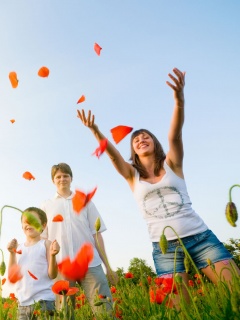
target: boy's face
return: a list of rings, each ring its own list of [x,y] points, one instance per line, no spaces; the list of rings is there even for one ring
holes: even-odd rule
[[[22,228],[26,236],[32,238],[40,235],[41,232],[37,231],[36,228],[35,228],[31,225],[29,223],[26,216],[24,214],[22,217]],[[43,231],[46,225],[43,225],[42,226],[41,220],[36,212],[30,211],[31,215],[34,216],[34,217],[42,227],[42,229]]]
[[[70,189],[71,184],[72,180],[71,176],[67,173],[62,172],[61,170],[57,170],[57,171],[53,179],[53,183],[54,183],[57,189],[57,191],[69,191]]]

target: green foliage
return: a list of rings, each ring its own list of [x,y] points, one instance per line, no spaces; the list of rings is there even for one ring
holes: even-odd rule
[[[240,268],[240,239],[236,239],[230,238],[227,243],[224,243],[224,245],[229,252],[233,255],[233,259],[239,268]]]
[[[150,266],[148,266],[145,260],[137,258],[132,258],[134,259],[130,260],[130,265],[128,269],[128,272],[130,272],[134,275],[133,282],[136,283],[140,282],[143,279],[147,279],[148,276],[152,277],[156,277],[156,274]]]

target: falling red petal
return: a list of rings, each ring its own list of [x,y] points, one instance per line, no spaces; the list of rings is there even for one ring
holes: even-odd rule
[[[23,275],[21,273],[21,269],[19,265],[15,264],[13,265],[9,268],[8,274],[8,278],[9,282],[14,283],[15,283],[22,279],[23,277]]]
[[[106,149],[107,148],[108,140],[109,139],[104,139],[100,141],[98,149],[97,147],[96,149],[92,155],[95,155],[99,158]]]
[[[29,172],[27,171],[23,173],[23,178],[24,178],[28,180],[35,180],[35,177]]]
[[[84,102],[86,100],[84,95],[82,95],[77,102],[77,104]]]
[[[55,216],[52,221],[55,222],[62,222],[64,220],[62,216],[62,215],[59,214]]]
[[[43,77],[48,77],[49,75],[49,69],[46,67],[44,66],[40,68],[38,72],[38,76]]]
[[[22,250],[18,250],[14,249],[13,251],[18,254],[22,254]]]
[[[6,278],[3,278],[2,281],[2,285],[4,285],[6,281]]]
[[[10,122],[13,123],[16,121],[13,119],[11,119]]]
[[[18,81],[16,72],[10,72],[9,74],[9,78],[12,86],[13,88],[17,88],[18,84],[19,81]]]
[[[100,52],[102,49],[96,42],[94,45],[94,49],[97,55],[100,56]]]
[[[82,209],[86,206],[91,199],[95,193],[97,189],[97,187],[95,187],[93,191],[87,194],[79,190],[76,190],[75,193],[74,197],[72,198],[73,210],[78,214],[80,213]]]
[[[110,130],[112,134],[113,140],[114,140],[116,144],[118,143],[130,133],[133,129],[134,128],[126,126],[120,125],[115,127]]]
[[[28,270],[29,275],[35,280],[38,280],[38,278]]]
[[[92,261],[93,257],[93,248],[91,244],[89,243],[85,243],[80,249],[73,261],[71,261],[69,257],[66,257],[62,262],[58,264],[58,268],[62,275],[63,274],[68,280],[78,281],[84,278],[88,270],[89,263]]]

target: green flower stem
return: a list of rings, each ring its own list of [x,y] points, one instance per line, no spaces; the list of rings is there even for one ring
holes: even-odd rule
[[[21,212],[22,214],[23,212],[23,211],[13,206],[6,205],[4,206],[3,206],[0,212],[0,240],[1,238],[2,221],[2,215],[4,208],[11,208]]]
[[[240,185],[239,184],[235,184],[231,186],[229,190],[229,202],[232,202],[232,198],[231,193],[233,188],[237,186],[238,187],[240,187]]]
[[[199,273],[199,271],[187,250],[182,241],[174,229],[170,226],[166,226],[165,228],[164,226],[163,233],[164,234],[166,228],[170,228],[175,234],[177,236],[178,240],[180,243],[184,252],[189,258],[194,268],[198,275]],[[200,280],[202,284],[202,285],[204,288],[205,290],[205,285],[202,279]]]

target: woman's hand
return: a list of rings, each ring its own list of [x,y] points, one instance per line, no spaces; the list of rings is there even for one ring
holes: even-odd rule
[[[168,75],[171,80],[172,80],[173,84],[171,82],[167,81],[166,80],[167,85],[173,89],[174,91],[174,98],[178,104],[182,107],[184,106],[184,92],[185,80],[185,76],[186,72],[181,72],[179,69],[175,68],[174,67],[173,71],[176,76],[175,76],[170,73]]]
[[[85,112],[82,108],[81,112],[80,110],[77,110],[78,116],[82,122],[85,126],[91,129],[95,129],[96,127],[95,122],[94,124],[95,118],[95,116],[91,114],[91,110],[88,111],[88,115],[86,116]]]

